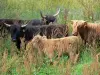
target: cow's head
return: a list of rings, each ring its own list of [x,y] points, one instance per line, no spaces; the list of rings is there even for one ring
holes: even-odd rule
[[[38,47],[40,44],[40,47],[43,47],[43,41],[48,39],[45,37],[47,36],[43,36],[37,35],[32,39],[33,45],[33,46]]]
[[[4,23],[7,27],[10,27],[11,37],[12,41],[14,42],[18,39],[19,39],[22,33],[24,28],[26,25],[15,25],[17,24],[12,25]]]
[[[73,31],[72,29],[72,35],[77,36],[78,34],[78,27],[80,30],[80,28],[84,26],[84,28],[87,24],[87,22],[83,20],[72,20],[72,27]]]
[[[55,21],[56,17],[59,13],[60,11],[60,7],[57,12],[53,15],[43,15],[41,11],[40,10],[40,14],[42,18],[43,23],[46,24],[50,24],[48,23],[51,19],[52,22]]]

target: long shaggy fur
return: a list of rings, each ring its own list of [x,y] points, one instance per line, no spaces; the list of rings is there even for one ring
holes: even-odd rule
[[[38,35],[37,36],[36,35],[32,41],[33,43],[33,48],[37,48],[38,50],[39,51],[40,51],[46,54],[50,59],[52,61],[53,56],[54,58],[54,52],[55,50],[58,54],[58,58],[60,58],[60,56],[64,53],[68,53],[70,58],[71,59],[75,57],[79,49],[81,42],[78,36],[71,36],[62,38],[52,39],[47,39],[46,37],[42,37]]]
[[[78,21],[73,21],[73,35],[78,35],[78,33],[85,42],[86,43],[87,41],[88,44],[92,44],[98,39],[100,39],[100,25],[95,23],[87,23],[86,21],[76,20]]]

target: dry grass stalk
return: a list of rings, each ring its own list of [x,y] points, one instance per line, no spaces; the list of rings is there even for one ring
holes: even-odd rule
[[[69,60],[66,64],[66,71],[65,75],[71,75],[71,64]]]
[[[84,64],[83,71],[83,75],[90,75],[90,73],[87,63],[85,66]]]
[[[97,55],[96,53],[96,60],[99,64],[100,60],[100,51]]]
[[[25,57],[24,60],[24,66],[27,74],[30,75],[31,73],[31,66],[29,61],[28,58]]]
[[[31,64],[36,62],[35,54],[33,50],[32,42],[31,41],[27,43],[25,54],[25,57],[28,58],[29,63]]]
[[[2,68],[2,74],[3,72],[6,73],[7,71],[7,59],[8,53],[6,49],[3,54],[2,61],[2,65],[1,70]]]
[[[28,42],[28,43],[26,47],[25,55],[28,59],[31,65],[33,63],[36,65],[42,65],[43,63],[43,59],[41,55],[39,54],[42,54],[38,52],[37,49],[34,49],[33,44],[33,42],[32,41]]]
[[[98,75],[100,72],[100,63],[96,62],[94,62],[89,65],[85,65],[83,69],[83,75]]]
[[[25,41],[24,43],[25,39],[26,38],[20,38],[21,42],[21,52],[24,52],[25,50]]]

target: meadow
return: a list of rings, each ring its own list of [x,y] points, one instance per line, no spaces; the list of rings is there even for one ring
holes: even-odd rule
[[[16,54],[17,49],[15,45],[11,40],[10,34],[4,38],[0,38],[0,75],[100,75],[100,62],[97,62],[96,54],[99,52],[100,52],[100,48],[99,46],[93,47],[86,46],[82,46],[80,50],[81,51],[79,60],[78,60],[77,64],[73,65],[72,66],[68,60],[68,56],[67,55],[63,55],[60,59],[60,61],[55,61],[55,57],[54,60],[54,64],[52,65],[49,64],[49,59],[45,56],[42,61],[40,56],[39,58],[36,54],[34,58],[32,52],[33,51],[27,51],[22,48],[21,50],[23,50],[18,54]],[[0,0],[0,18],[19,19],[27,20],[34,19],[41,19],[40,12],[41,10],[44,15],[47,14],[55,14],[56,10],[57,12],[57,8],[58,8],[62,9],[57,17],[57,23],[62,24],[66,24],[69,26],[70,30],[70,35],[72,30],[71,24],[71,20],[75,19],[82,20],[82,19],[89,22],[96,22],[100,21],[100,0]],[[100,61],[100,57],[98,60]],[[44,63],[43,61],[44,59]]]

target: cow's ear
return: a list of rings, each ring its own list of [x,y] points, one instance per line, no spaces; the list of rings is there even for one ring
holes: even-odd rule
[[[87,22],[84,22],[84,28],[87,28]]]

